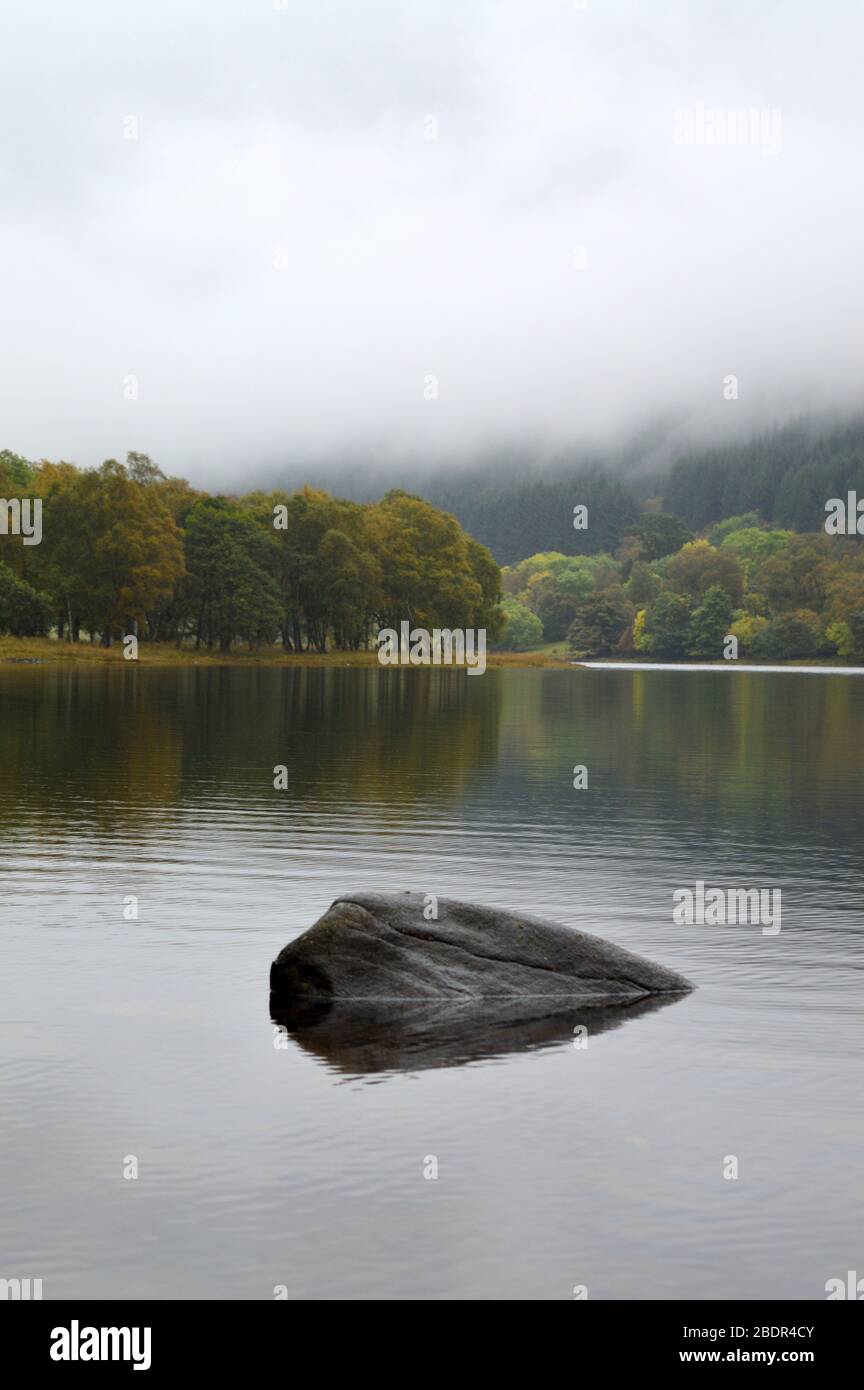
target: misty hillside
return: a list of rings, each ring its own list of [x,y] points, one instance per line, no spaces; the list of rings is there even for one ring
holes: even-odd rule
[[[864,416],[838,424],[803,419],[729,446],[692,448],[663,469],[641,466],[638,450],[628,449],[626,455],[568,465],[563,460],[542,465],[530,457],[489,457],[467,469],[444,468],[422,473],[406,469],[328,471],[322,476],[300,474],[279,480],[282,485],[308,482],[358,501],[371,501],[395,487],[414,493],[454,515],[466,531],[491,550],[499,564],[510,565],[541,551],[591,555],[616,550],[627,527],[644,509],[671,511],[697,531],[726,517],[757,511],[765,522],[803,532],[820,530],[825,522],[825,501],[853,489],[864,495]],[[573,530],[573,506],[587,505],[590,521],[586,530]]]
[[[757,437],[746,444],[726,449],[716,448],[688,455],[676,461],[662,484],[663,506],[696,528],[724,517],[757,510],[766,521],[801,531],[820,530],[825,524],[825,501],[853,489],[864,493],[864,417],[828,428],[820,428],[808,422],[799,422]]]
[[[557,550],[568,555],[615,551],[624,530],[647,504],[675,514],[696,530],[723,518],[757,511],[764,521],[801,531],[817,531],[825,525],[825,501],[853,489],[864,495],[864,420],[822,429],[801,421],[732,447],[694,450],[680,458],[663,475],[616,477],[614,463],[604,472],[576,473],[543,481],[526,480],[525,475],[444,477],[427,487],[427,500],[452,512],[469,533],[489,547],[500,564],[512,564],[539,551]],[[583,532],[572,529],[572,509],[579,502],[589,507],[589,528]]]
[[[589,555],[617,550],[624,529],[636,519],[641,509],[635,492],[613,476],[596,471],[549,479],[528,479],[518,474],[499,478],[489,475],[445,476],[437,483],[429,483],[425,496],[436,506],[455,515],[465,530],[490,549],[500,564],[511,564],[542,551]],[[573,509],[576,504],[588,507],[588,527],[582,531],[573,529]]]

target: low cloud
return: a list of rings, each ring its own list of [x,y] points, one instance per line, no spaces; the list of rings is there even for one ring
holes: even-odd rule
[[[858,71],[864,16],[851,2],[825,12],[807,3],[660,4],[534,0],[273,3],[269,0],[151,0],[139,9],[98,0],[47,10],[20,2],[5,9],[1,252],[3,271],[2,446],[89,465],[136,447],[201,484],[248,485],[275,469],[354,457],[421,468],[503,447],[552,452],[580,443],[604,447],[660,420],[678,437],[732,435],[803,411],[856,406],[864,336]],[[745,128],[732,112],[770,113]],[[751,138],[719,139],[723,131],[750,129]]]

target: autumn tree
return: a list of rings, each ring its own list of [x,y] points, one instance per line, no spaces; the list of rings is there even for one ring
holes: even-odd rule
[[[716,548],[703,539],[685,544],[668,562],[667,575],[671,588],[680,595],[692,601],[698,601],[711,587],[718,586],[727,593],[734,606],[739,606],[743,594],[744,580],[740,565],[734,554]]]
[[[124,465],[109,460],[100,468],[97,498],[96,536],[90,569],[91,599],[96,625],[106,645],[132,625],[147,622],[148,614],[158,602],[172,593],[175,584],[184,573],[184,558],[179,530],[157,493],[131,478]]]
[[[432,507],[429,503],[400,491],[393,491],[370,508],[369,527],[382,572],[381,606],[377,616],[380,626],[393,628],[406,619],[422,627],[485,628],[492,639],[499,631],[504,620],[498,603],[497,567],[486,549],[469,539],[455,518]]]
[[[788,544],[761,564],[754,575],[753,586],[766,594],[773,610],[786,610],[802,607],[820,609],[824,601],[826,580],[832,576],[828,567],[832,554],[832,545],[828,535],[794,535]]]
[[[306,643],[324,652],[329,634],[352,649],[366,643],[374,614],[381,602],[381,566],[369,521],[369,509],[357,503],[335,498],[323,491],[306,487],[294,494],[274,493],[266,499],[253,498],[254,510],[275,544],[275,572],[280,591],[282,608],[281,627],[285,647],[301,651]]]
[[[580,606],[568,633],[570,647],[574,656],[584,658],[607,655],[615,648],[626,630],[633,622],[635,611],[621,589],[607,589],[589,594]]]

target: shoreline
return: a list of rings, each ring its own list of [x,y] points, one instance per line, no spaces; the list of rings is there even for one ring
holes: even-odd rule
[[[607,660],[573,662],[574,665],[589,669],[611,670],[686,671],[722,672],[733,671],[753,673],[782,673],[793,672],[813,674],[864,675],[864,666],[840,665],[826,659],[825,661],[791,661],[784,663],[761,663],[731,661],[725,662],[672,662],[666,663],[645,661]]]
[[[0,666],[84,666],[91,667],[142,666],[168,668],[280,668],[284,669],[345,668],[395,670],[432,668],[382,665],[375,650],[286,653],[279,647],[267,647],[252,651],[210,652],[187,647],[179,649],[172,643],[141,643],[136,661],[125,659],[121,641],[109,649],[84,643],[70,644],[56,639],[0,637]],[[658,662],[622,659],[578,660],[551,649],[522,652],[487,651],[487,669],[528,669],[652,671],[727,671],[775,673],[794,671],[818,674],[864,675],[864,666],[838,664],[835,660],[777,663],[729,662]],[[468,670],[467,665],[454,665],[438,669]]]
[[[195,667],[243,667],[295,669],[329,667],[391,670],[424,668],[386,666],[379,662],[377,650],[287,653],[280,647],[263,647],[255,651],[210,652],[189,647],[180,649],[171,643],[140,643],[136,660],[128,660],[124,657],[122,641],[107,649],[82,642],[75,644],[53,639],[0,637],[0,666],[26,665],[52,666],[125,667],[136,666],[188,668]],[[487,668],[536,669],[572,669],[573,663],[569,657],[558,657],[546,652],[488,652],[486,658]],[[454,666],[441,669],[468,670],[468,666]]]

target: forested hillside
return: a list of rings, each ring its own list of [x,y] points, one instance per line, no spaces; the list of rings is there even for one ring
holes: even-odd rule
[[[627,528],[638,516],[641,508],[633,491],[615,478],[596,471],[558,478],[541,479],[519,476],[471,475],[430,480],[426,494],[435,504],[454,514],[466,530],[491,550],[500,564],[511,564],[540,550],[558,550],[570,554],[592,555],[616,550]],[[574,529],[573,508],[578,505],[588,508],[588,525],[583,529]]]
[[[571,555],[613,552],[649,497],[652,505],[676,515],[697,531],[726,517],[756,511],[764,522],[801,531],[814,531],[824,527],[826,499],[855,489],[864,497],[864,418],[838,425],[800,421],[728,447],[692,449],[658,472],[653,464],[643,469],[632,449],[626,461],[610,456],[603,467],[587,471],[555,465],[539,477],[530,459],[454,474],[443,471],[417,485],[425,498],[453,513],[466,529],[491,550],[500,564],[511,565],[538,552],[553,550]],[[581,502],[589,507],[589,527],[582,532],[572,527],[572,507]]]
[[[568,555],[598,555],[616,550],[633,520],[646,509],[673,513],[697,531],[725,518],[756,511],[765,522],[799,531],[818,531],[825,523],[825,500],[854,489],[864,495],[864,417],[841,424],[803,419],[723,448],[693,448],[673,455],[660,467],[656,461],[664,452],[663,439],[651,431],[616,452],[541,463],[531,455],[489,456],[468,469],[384,466],[372,473],[362,466],[340,468],[323,479],[313,472],[299,481],[324,482],[341,495],[367,502],[396,486],[407,488],[450,513],[503,564],[514,564],[548,549]],[[580,532],[573,529],[572,510],[576,505],[589,506],[589,526]]]
[[[830,428],[820,428],[810,422],[799,422],[762,435],[736,447],[696,451],[678,460],[660,485],[664,509],[675,513],[692,526],[701,527],[727,516],[756,511],[765,521],[802,531],[813,531],[824,527],[826,499],[856,490],[864,496],[864,418]]]

